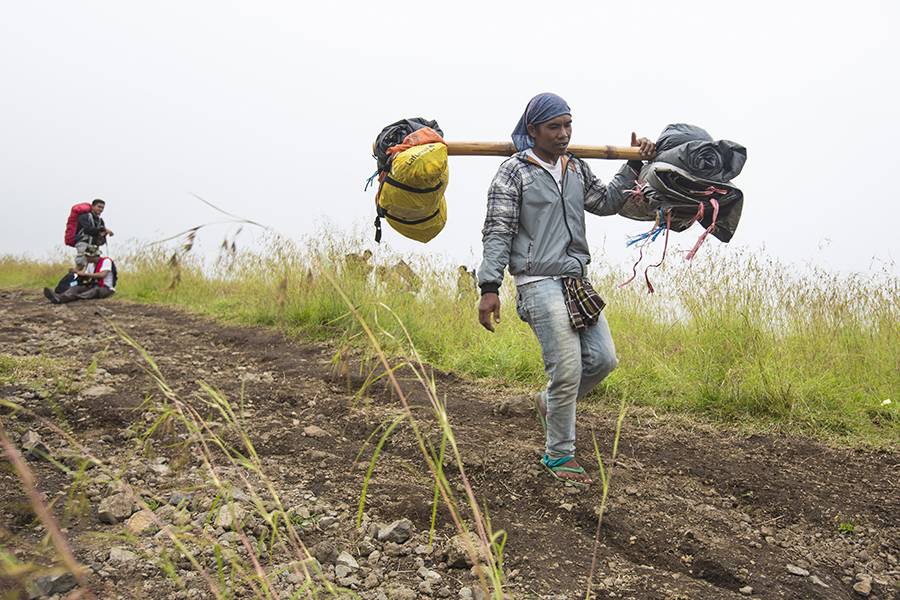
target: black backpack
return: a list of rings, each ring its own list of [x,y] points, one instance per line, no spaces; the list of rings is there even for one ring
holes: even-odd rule
[[[61,294],[71,287],[78,284],[77,277],[74,272],[69,272],[60,280],[55,289],[55,294]]]
[[[110,270],[113,277],[112,283],[112,287],[115,288],[117,284],[117,270],[116,266],[114,262],[111,258],[107,257],[105,258],[110,261],[111,266]]]

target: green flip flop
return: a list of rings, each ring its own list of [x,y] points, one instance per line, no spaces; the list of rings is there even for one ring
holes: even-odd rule
[[[541,424],[544,437],[545,441],[547,437],[547,423],[545,418],[542,414],[538,403],[538,399],[541,395],[541,393],[537,393],[533,398],[534,408],[537,414],[539,420]]]
[[[563,466],[575,457],[566,457],[554,460],[550,460],[548,456],[544,455],[541,462],[547,469],[555,479],[578,486],[586,485],[584,483],[561,477],[556,473],[562,471],[571,472],[580,474],[584,472],[584,468],[580,466],[576,469]]]

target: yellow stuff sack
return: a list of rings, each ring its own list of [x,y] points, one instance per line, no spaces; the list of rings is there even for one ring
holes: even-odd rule
[[[390,173],[386,174],[381,183],[377,201],[378,217],[385,217],[393,229],[406,237],[425,243],[437,236],[445,225],[447,218],[447,209],[444,195],[449,179],[447,146],[441,143],[430,143],[411,147],[393,157]]]

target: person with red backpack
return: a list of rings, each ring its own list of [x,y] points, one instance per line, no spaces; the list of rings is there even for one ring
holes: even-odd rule
[[[87,265],[84,270],[74,269],[69,269],[76,277],[77,284],[69,287],[63,293],[58,293],[48,287],[44,288],[44,294],[53,304],[61,304],[79,300],[102,299],[114,295],[117,281],[117,271],[113,260],[108,257],[102,257],[99,248],[94,245],[89,245],[83,250]]]
[[[84,270],[88,266],[88,262],[85,257],[84,250],[88,245],[99,246],[106,244],[106,238],[115,234],[106,227],[104,222],[100,215],[105,207],[105,200],[95,199],[91,204],[91,210],[83,213],[78,217],[74,238],[74,245],[76,249],[76,269]]]

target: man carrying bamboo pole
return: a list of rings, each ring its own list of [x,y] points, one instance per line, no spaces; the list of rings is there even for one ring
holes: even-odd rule
[[[518,153],[502,163],[489,188],[483,236],[483,261],[477,275],[482,295],[479,307],[479,322],[491,332],[500,320],[499,291],[507,265],[517,287],[516,307],[519,317],[530,325],[540,344],[548,383],[545,389],[534,397],[534,404],[545,430],[546,452],[541,462],[555,477],[578,485],[593,483],[575,459],[575,404],[614,370],[618,362],[608,324],[601,312],[604,304],[587,279],[590,257],[585,228],[585,211],[602,216],[616,214],[626,202],[626,190],[634,187],[641,161],[627,161],[607,186],[594,176],[587,164],[567,151],[572,131],[571,111],[565,101],[555,94],[545,93],[532,98],[512,135]],[[631,146],[639,147],[641,156],[650,157],[655,151],[655,143],[632,134]]]

